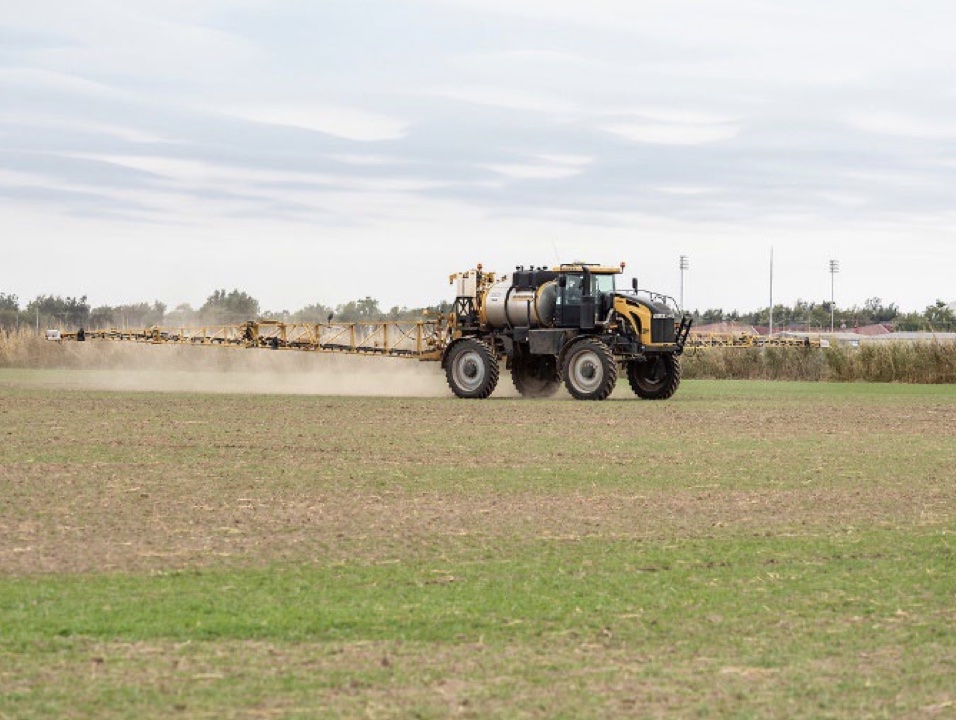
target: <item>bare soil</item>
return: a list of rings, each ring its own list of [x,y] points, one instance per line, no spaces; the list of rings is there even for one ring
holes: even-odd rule
[[[786,401],[714,398],[686,389],[679,400],[660,404],[629,399],[619,387],[616,401],[597,404],[503,399],[481,402],[435,399],[92,392],[30,387],[15,381],[0,390],[0,537],[0,574],[146,570],[223,564],[262,565],[277,561],[382,560],[448,542],[484,542],[500,538],[693,538],[725,533],[781,535],[832,532],[833,528],[949,523],[956,509],[956,401],[902,398],[881,406],[864,397],[816,397]]]

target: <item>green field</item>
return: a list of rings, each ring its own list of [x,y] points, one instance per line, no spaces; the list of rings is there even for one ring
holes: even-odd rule
[[[507,397],[471,402],[445,398],[106,391],[83,389],[69,372],[0,370],[0,718],[600,718],[619,717],[956,718],[956,386],[687,381],[669,402],[638,402],[622,384],[609,402],[528,401]]]

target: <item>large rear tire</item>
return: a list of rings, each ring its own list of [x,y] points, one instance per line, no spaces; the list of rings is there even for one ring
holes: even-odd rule
[[[638,396],[644,399],[659,400],[667,399],[674,395],[679,386],[681,377],[681,364],[678,356],[671,354],[663,354],[650,357],[643,361],[632,362],[628,364],[627,369],[628,380],[632,390]]]
[[[513,358],[511,371],[513,384],[521,396],[525,398],[547,398],[552,396],[559,390],[561,382],[557,372],[556,357],[545,355],[517,355]]]
[[[565,353],[562,370],[565,386],[573,397],[580,400],[603,400],[611,394],[617,381],[617,365],[611,352],[606,344],[595,338],[588,338],[577,342]]]
[[[459,398],[474,399],[484,399],[491,395],[497,384],[499,377],[499,370],[497,357],[489,346],[480,340],[469,338],[455,343],[450,350],[446,363],[446,380],[453,393]]]

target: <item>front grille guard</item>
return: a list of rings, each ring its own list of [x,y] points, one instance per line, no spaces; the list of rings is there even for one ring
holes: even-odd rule
[[[683,351],[690,332],[693,321],[692,317],[688,315],[682,315],[680,324],[677,331],[675,341],[678,348],[677,354],[681,354]]]

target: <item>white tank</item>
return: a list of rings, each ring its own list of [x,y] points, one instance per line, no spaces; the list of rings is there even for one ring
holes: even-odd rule
[[[485,320],[491,327],[550,327],[553,323],[557,294],[557,284],[554,280],[546,282],[534,289],[517,290],[509,277],[492,285],[485,294],[483,305]]]

